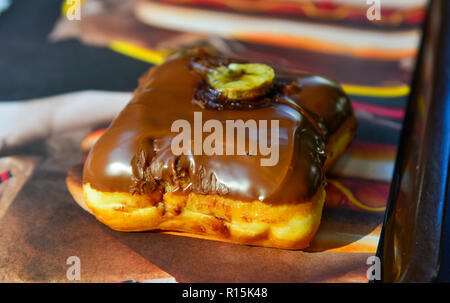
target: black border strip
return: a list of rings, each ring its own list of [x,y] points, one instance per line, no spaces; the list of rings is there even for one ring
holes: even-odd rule
[[[444,239],[443,234],[443,224],[446,199],[450,144],[450,32],[450,3],[445,0],[432,0],[429,8],[420,50],[413,78],[412,90],[408,102],[405,121],[402,131],[390,193],[377,253],[382,262],[382,282],[429,282],[435,280],[439,272],[441,243]],[[434,78],[431,99],[424,102],[429,105],[424,116],[420,116],[418,104],[420,98],[427,96],[420,95],[424,88],[424,66],[430,65]],[[436,20],[441,20],[439,30],[434,32]],[[408,178],[417,182],[409,183],[410,187],[404,188]],[[432,48],[431,62],[427,48]],[[406,190],[410,195],[404,195]],[[412,170],[413,163],[416,169]],[[416,142],[422,142],[421,146]]]

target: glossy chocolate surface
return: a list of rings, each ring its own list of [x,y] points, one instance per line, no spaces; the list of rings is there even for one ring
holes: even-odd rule
[[[277,71],[272,90],[267,94],[255,100],[232,102],[225,100],[210,90],[196,64],[200,61],[204,66],[229,63],[230,59],[219,59],[204,54],[200,57],[188,56],[170,59],[162,65],[152,68],[141,80],[134,97],[114,121],[89,154],[84,169],[83,181],[102,191],[114,191],[146,194],[168,190],[183,194],[192,191],[201,194],[216,194],[243,200],[258,200],[272,203],[279,202],[299,202],[307,200],[314,195],[324,179],[323,164],[325,159],[324,150],[327,137],[334,132],[351,112],[350,102],[337,84],[321,77],[300,73]],[[203,123],[210,119],[219,120],[225,126],[225,120],[256,120],[279,121],[279,162],[273,166],[260,166],[262,155],[193,155],[173,155],[171,148],[172,139],[179,133],[171,133],[171,125],[175,120],[182,119],[189,121],[194,130],[194,112],[201,112]],[[251,139],[246,135],[246,151]],[[223,145],[228,144],[224,138]],[[270,127],[268,133],[270,142]]]

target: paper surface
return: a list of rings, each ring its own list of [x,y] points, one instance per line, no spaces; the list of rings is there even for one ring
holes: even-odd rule
[[[79,149],[80,141],[91,129],[87,129],[53,136],[33,144],[34,153],[42,157],[33,175],[25,185],[0,221],[0,280],[12,282],[16,281],[37,282],[74,282],[67,279],[66,273],[70,266],[65,263],[69,256],[79,256],[81,264],[81,282],[115,282],[132,279],[136,281],[174,277],[178,282],[358,282],[365,282],[367,269],[366,260],[372,253],[318,252],[293,251],[248,246],[152,232],[128,233],[114,231],[103,225],[76,204],[67,189],[64,180],[69,169],[75,164],[81,161],[82,155]],[[30,151],[30,146],[24,146],[23,150]]]

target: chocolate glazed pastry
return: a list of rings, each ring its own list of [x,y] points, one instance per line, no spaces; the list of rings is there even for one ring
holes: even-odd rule
[[[346,148],[355,134],[356,122],[350,102],[338,84],[321,77],[290,71],[276,71],[264,64],[249,63],[211,55],[204,51],[198,50],[191,53],[169,59],[143,76],[133,98],[91,150],[84,166],[83,179],[84,201],[93,214],[102,222],[114,229],[123,231],[166,230],[186,232],[204,235],[217,239],[239,243],[293,249],[300,249],[308,246],[319,226],[325,195],[325,171]],[[174,142],[179,142],[180,127],[174,127],[174,121],[183,121],[191,127],[189,141],[179,145],[182,153],[173,150]],[[201,149],[214,131],[213,152]],[[242,133],[235,127],[240,121],[246,127]],[[201,141],[195,139],[199,132]]]

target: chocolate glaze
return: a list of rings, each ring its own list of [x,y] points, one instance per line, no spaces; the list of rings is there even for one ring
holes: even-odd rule
[[[161,194],[168,190],[182,194],[193,192],[201,194],[216,194],[243,200],[258,200],[271,203],[282,202],[299,202],[307,200],[314,195],[324,179],[323,167],[325,142],[328,136],[335,131],[351,112],[351,106],[348,99],[337,84],[321,77],[300,73],[277,71],[272,91],[256,100],[229,102],[210,90],[196,64],[207,66],[230,63],[230,59],[194,54],[171,59],[162,65],[151,69],[141,80],[134,97],[114,121],[90,152],[84,167],[83,180],[98,190],[112,192],[116,191],[143,194]],[[268,156],[256,155],[174,155],[171,150],[171,139],[178,134],[171,132],[171,125],[175,120],[182,119],[189,121],[193,128],[194,112],[201,112],[203,120],[216,119],[225,124],[225,120],[279,120],[279,162],[273,166],[260,166],[260,159]]]
[[[331,135],[338,130],[341,125],[349,116],[353,114],[353,110],[349,98],[343,91],[339,84],[329,79],[319,76],[291,70],[278,70],[278,80],[284,84],[283,93],[283,99],[293,101],[309,113],[319,126],[323,133],[326,139]]]

